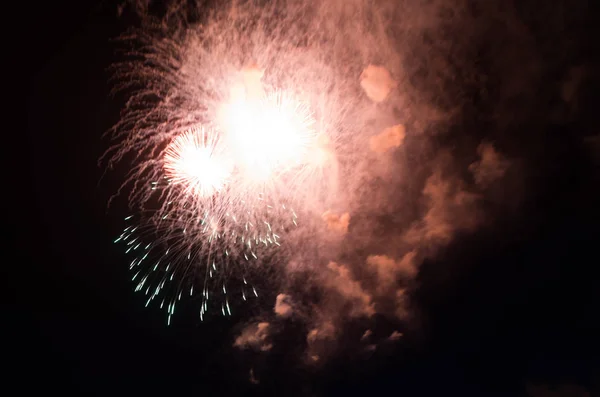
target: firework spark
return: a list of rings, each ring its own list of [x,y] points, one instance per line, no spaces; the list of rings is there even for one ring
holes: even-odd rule
[[[152,213],[149,218],[129,216],[125,219],[129,224],[114,242],[124,244],[126,251],[132,258],[130,265],[133,280],[136,284],[135,291],[143,292],[147,298],[146,307],[155,301],[160,308],[167,310],[168,322],[182,296],[195,298],[200,297],[200,318],[203,320],[210,306],[219,306],[223,315],[232,315],[229,300],[228,284],[232,275],[236,277],[237,282],[234,291],[242,301],[259,295],[248,279],[249,270],[258,264],[259,255],[280,244],[280,235],[284,230],[282,225],[269,224],[266,220],[256,224],[230,213],[222,217],[207,212],[200,214],[191,209],[185,212],[175,206],[173,213],[157,224],[152,218]],[[284,207],[267,212],[265,216],[273,215],[273,219],[281,219],[280,212],[285,211]]]
[[[182,186],[186,193],[199,197],[208,197],[221,190],[227,182],[231,174],[231,168],[224,156],[219,156],[217,145],[217,138],[214,133],[208,133],[202,128],[194,128],[176,137],[167,149],[165,156],[165,175],[173,184]]]

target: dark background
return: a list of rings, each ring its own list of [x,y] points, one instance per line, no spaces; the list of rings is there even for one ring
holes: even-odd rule
[[[598,134],[597,74],[595,70],[581,95],[578,117],[555,123],[545,123],[535,137],[513,135],[523,154],[534,156],[536,168],[529,168],[527,183],[532,187],[514,217],[498,223],[495,229],[460,238],[444,250],[439,260],[422,264],[416,299],[426,319],[422,336],[397,347],[387,347],[368,359],[340,355],[324,368],[313,371],[295,363],[289,356],[297,351],[298,338],[293,329],[267,358],[231,351],[233,323],[222,319],[196,326],[166,328],[163,317],[143,307],[143,300],[133,294],[123,253],[111,243],[122,227],[123,206],[119,201],[107,213],[106,202],[119,184],[118,171],[103,178],[97,160],[107,146],[100,136],[117,121],[124,97],[110,97],[108,65],[116,59],[114,44],[109,41],[135,20],[118,17],[114,3],[66,2],[33,6],[27,13],[20,65],[27,76],[27,130],[23,153],[8,153],[10,160],[21,162],[15,182],[20,192],[16,209],[8,209],[10,233],[18,242],[6,246],[5,265],[11,273],[4,281],[10,295],[4,319],[9,331],[5,343],[9,382],[15,381],[16,389],[67,395],[162,395],[169,393],[308,395],[363,395],[377,391],[398,395],[526,395],[526,384],[580,384],[591,390],[599,390],[598,307],[598,243],[597,148],[589,137]],[[582,44],[573,53],[578,62],[595,62],[593,15],[571,27],[572,38]],[[261,368],[261,385],[248,382],[249,367]],[[550,38],[539,37],[540,45],[551,47]]]

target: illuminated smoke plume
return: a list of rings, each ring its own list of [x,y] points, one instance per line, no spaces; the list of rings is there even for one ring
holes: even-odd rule
[[[293,308],[290,302],[290,297],[285,294],[277,294],[276,301],[275,305],[274,310],[277,316],[285,318],[291,316],[293,312]]]
[[[253,384],[258,384],[260,383],[259,379],[256,378],[254,372],[253,368],[251,368],[249,372],[249,381]]]
[[[324,278],[323,285],[341,298],[339,302],[333,305],[339,305],[340,309],[346,304],[349,306],[348,315],[352,317],[367,316],[372,316],[375,312],[371,296],[365,292],[358,281],[354,280],[346,266],[338,264],[334,262],[330,262],[327,267],[331,270]],[[331,296],[332,301],[338,301],[337,296]]]
[[[415,260],[415,252],[411,251],[406,254],[398,261],[384,255],[372,255],[367,258],[367,265],[374,269],[380,286],[384,287],[389,284],[396,284],[398,276],[407,279],[411,279],[416,275],[417,271]]]
[[[235,348],[268,351],[277,344],[270,339],[283,323],[297,319],[303,323],[308,361],[322,362],[334,349],[348,322],[370,324],[377,313],[399,323],[411,320],[411,296],[421,263],[452,242],[458,233],[473,233],[487,221],[481,202],[487,186],[502,179],[511,163],[488,142],[472,150],[479,158],[470,165],[432,143],[460,114],[462,93],[451,91],[456,78],[475,79],[453,55],[465,57],[468,49],[456,47],[442,37],[425,42],[423,36],[468,18],[465,3],[379,1],[280,1],[237,1],[217,6],[197,21],[189,21],[183,8],[172,7],[158,24],[142,6],[137,9],[147,19],[143,29],[129,36],[137,47],[132,61],[117,66],[116,75],[122,89],[134,91],[114,132],[116,143],[107,157],[112,164],[134,156],[131,172],[122,190],[128,193],[134,214],[149,210],[148,228],[155,227],[152,235],[137,250],[172,235],[140,277],[148,281],[139,288],[161,303],[155,284],[167,285],[172,274],[165,270],[169,260],[196,268],[196,276],[184,291],[184,297],[200,295],[202,317],[208,302],[218,301],[216,308],[229,317],[233,299],[245,301],[264,296],[254,282],[258,280],[269,297],[259,303],[270,321],[251,320],[234,341]],[[186,153],[172,150],[189,137],[190,131],[218,133],[218,142],[193,140],[192,148],[206,155],[207,143],[216,143],[212,153],[221,154],[221,144],[233,153],[225,158],[199,156],[188,162]],[[179,201],[191,191],[212,199]],[[197,162],[218,171],[207,174],[197,172]],[[448,6],[457,16],[449,22],[442,15]],[[401,340],[402,328],[382,339]],[[365,331],[363,338],[376,345],[375,335]],[[176,301],[169,298],[166,302],[170,315]],[[229,278],[238,278],[237,288],[230,288]],[[299,278],[301,287],[289,288]],[[137,258],[132,271],[140,269]],[[175,189],[183,181],[185,189]]]
[[[327,211],[321,216],[326,223],[328,229],[336,233],[345,234],[348,230],[349,223],[350,221],[350,217],[349,213],[344,213],[340,215],[337,215],[328,211]]]
[[[508,161],[494,149],[493,145],[487,144],[481,144],[477,149],[480,159],[469,167],[469,169],[473,174],[476,183],[481,186],[485,187],[496,180],[502,177],[505,173],[509,165]]]
[[[369,339],[369,338],[372,334],[372,331],[369,329],[365,331],[361,338],[361,341],[365,341]]]
[[[443,176],[443,172],[440,166],[427,180],[423,192],[424,199],[428,205],[428,209],[421,220],[417,221],[406,233],[404,237],[408,243],[418,245],[430,245],[441,244],[449,242],[457,230],[471,230],[479,224],[479,218],[477,206],[478,195],[464,189],[464,182]]]
[[[245,349],[249,348],[260,351],[268,351],[272,348],[272,344],[268,342],[270,325],[268,322],[259,322],[261,323],[252,324],[243,329],[240,335],[235,339],[234,346],[240,348]]]
[[[307,344],[307,356],[309,363],[315,363],[323,359],[323,355],[330,353],[333,349],[333,344],[335,341],[337,331],[333,323],[327,321],[323,321],[309,331],[306,338]]]
[[[383,153],[391,149],[399,147],[403,143],[405,136],[405,127],[400,124],[394,126],[385,128],[379,135],[373,136],[370,140],[370,146],[371,150],[377,153]]]
[[[361,74],[360,79],[360,84],[369,98],[373,101],[377,103],[383,102],[388,96],[392,89],[396,86],[396,82],[392,79],[388,70],[381,66],[368,65]]]

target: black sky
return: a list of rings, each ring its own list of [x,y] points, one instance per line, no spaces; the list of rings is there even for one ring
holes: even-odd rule
[[[281,346],[267,357],[236,353],[231,348],[234,322],[220,319],[200,326],[166,328],[161,314],[143,308],[143,300],[133,294],[125,259],[112,241],[122,227],[123,209],[118,206],[106,213],[106,202],[120,182],[114,173],[103,179],[97,160],[107,146],[100,136],[118,120],[122,97],[110,97],[107,67],[116,57],[110,38],[122,32],[130,21],[116,17],[116,7],[106,2],[82,6],[80,1],[29,10],[23,65],[28,77],[27,124],[25,154],[9,153],[22,163],[18,185],[24,187],[9,227],[17,232],[18,242],[5,248],[7,265],[17,274],[4,280],[11,294],[5,320],[11,332],[4,342],[20,388],[65,395],[163,395],[168,394],[245,395],[365,395],[377,391],[394,395],[524,396],[527,382],[551,384],[576,383],[593,389],[600,376],[598,268],[598,196],[593,187],[598,181],[598,154],[589,137],[598,134],[597,109],[598,74],[592,66],[585,88],[580,92],[579,112],[574,117],[555,122],[539,123],[537,112],[523,112],[521,128],[503,139],[506,145],[527,162],[525,182],[530,189],[511,215],[475,235],[459,237],[436,258],[421,265],[415,299],[422,317],[420,336],[402,345],[382,349],[369,359],[343,354],[319,371],[298,366],[288,355],[297,350],[296,335],[281,336]],[[561,32],[546,32],[530,14],[535,6],[523,6],[524,19],[541,32],[536,45],[552,53],[552,39],[558,35],[573,37],[572,60],[548,55],[548,62],[556,62],[557,81],[570,66],[595,63],[591,22],[578,17]],[[485,126],[474,122],[463,125],[459,134],[480,137]],[[261,367],[261,385],[255,386],[248,381],[249,367]],[[473,120],[486,108],[472,108]],[[548,74],[548,85],[557,85]]]

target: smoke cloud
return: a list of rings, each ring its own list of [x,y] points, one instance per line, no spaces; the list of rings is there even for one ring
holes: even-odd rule
[[[378,135],[374,136],[370,139],[370,147],[372,151],[380,154],[385,152],[393,148],[397,148],[403,143],[405,136],[405,127],[401,124],[399,124],[394,126],[386,128]]]
[[[391,91],[396,86],[396,82],[392,79],[388,70],[382,66],[368,65],[361,74],[360,79],[360,84],[368,98],[377,103],[383,102],[387,98]]]
[[[331,297],[333,304],[340,309],[348,304],[349,309],[347,313],[350,317],[370,316],[375,313],[374,307],[371,296],[362,288],[359,282],[353,279],[348,268],[346,266],[338,264],[334,262],[330,262],[327,266],[329,270],[323,280],[323,285],[331,291],[335,292],[337,296]]]
[[[252,349],[265,352],[271,350],[272,344],[267,341],[269,337],[270,324],[267,322],[259,322],[261,323],[251,324],[244,328],[239,336],[235,340],[233,346],[242,349]]]
[[[289,295],[282,294],[277,295],[274,310],[277,316],[284,318],[290,317],[293,313],[293,309],[291,304]]]
[[[393,331],[388,338],[391,341],[396,341],[400,339],[403,335],[403,334],[397,331]]]
[[[476,184],[484,188],[502,177],[505,173],[509,165],[508,161],[503,158],[494,148],[491,144],[482,144],[478,147],[477,151],[481,159],[470,165],[469,169],[473,174]]]
[[[306,338],[307,344],[307,357],[309,361],[315,363],[323,360],[324,356],[331,353],[336,336],[336,329],[332,322],[328,321],[322,321],[309,331]]]
[[[349,213],[344,213],[340,215],[336,215],[328,211],[321,216],[326,223],[328,229],[334,232],[339,234],[343,234],[347,233],[350,221],[350,217]]]
[[[414,224],[407,232],[405,236],[406,241],[413,245],[426,244],[444,244],[450,241],[457,230],[472,230],[477,226],[480,218],[477,209],[478,196],[464,189],[464,183],[450,178],[444,178],[442,169],[438,169],[427,179],[423,192],[424,197],[429,207],[422,219]]]
[[[514,164],[510,151],[500,142],[484,140],[483,132],[462,139],[466,110],[479,106],[490,106],[488,124],[493,125],[498,136],[521,121],[515,107],[532,102],[542,63],[531,49],[534,42],[520,26],[503,22],[512,19],[512,7],[483,6],[477,17],[466,1],[396,2],[398,1],[356,1],[276,2],[280,8],[276,13],[253,2],[232,7],[206,35],[231,31],[231,25],[241,21],[255,27],[262,20],[267,28],[226,35],[227,40],[197,44],[218,46],[208,63],[222,74],[220,63],[224,57],[234,70],[242,70],[241,80],[247,92],[258,92],[264,84],[276,85],[283,81],[300,91],[308,82],[318,88],[308,95],[319,116],[319,128],[335,132],[322,139],[324,150],[319,155],[322,173],[333,177],[321,179],[327,187],[324,200],[317,190],[307,189],[300,192],[312,205],[298,217],[301,226],[290,233],[270,289],[275,292],[264,306],[270,321],[249,324],[236,338],[234,347],[267,352],[273,348],[271,325],[298,320],[302,324],[308,362],[324,362],[351,324],[362,326],[356,337],[357,342],[377,343],[374,319],[378,314],[398,324],[398,330],[379,339],[401,342],[409,337],[402,326],[412,318],[412,294],[418,286],[420,266],[425,260],[437,258],[441,249],[452,244],[460,234],[475,233],[495,220],[484,205],[493,186],[502,185]],[[577,68],[566,78],[557,95],[574,107],[584,73]],[[495,47],[501,55],[488,59],[491,69],[484,72],[475,69],[472,59],[482,48]],[[482,46],[481,33],[491,30],[507,39]],[[233,40],[243,41],[241,56],[229,56]],[[489,76],[496,76],[497,90],[492,94],[487,91]],[[181,67],[186,70],[198,60],[191,55]],[[505,41],[522,43],[514,50],[503,47]],[[269,24],[265,15],[282,19],[277,24]],[[184,92],[191,97],[197,92]]]
[[[401,260],[397,261],[385,255],[372,255],[367,258],[367,263],[374,271],[377,275],[379,286],[387,286],[396,284],[398,276],[407,279],[411,279],[416,275],[417,271],[415,260],[416,253],[412,251],[403,256]]]

